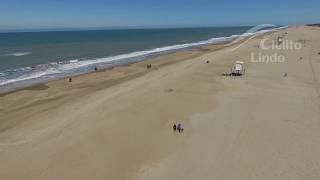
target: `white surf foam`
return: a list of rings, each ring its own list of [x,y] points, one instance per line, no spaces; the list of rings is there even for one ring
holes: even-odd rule
[[[80,61],[77,59],[73,59],[75,60],[69,60],[69,63],[76,63]]]
[[[1,55],[0,56],[13,56],[17,57],[29,55],[32,53],[30,52],[16,52],[14,53],[3,54]]]
[[[30,52],[16,52],[18,53],[13,53],[12,55],[17,57],[22,56],[30,55],[32,53]]]
[[[39,73],[29,74],[25,76],[20,76],[19,78],[6,80],[7,81],[0,82],[0,86],[1,86],[13,83],[22,81],[26,80],[35,79],[43,76],[44,74],[45,76],[45,72],[37,72]]]
[[[77,70],[83,68],[101,64],[104,65],[109,64],[123,60],[129,60],[135,58],[141,58],[146,57],[160,53],[171,52],[183,49],[189,48],[196,47],[207,44],[223,42],[230,41],[240,37],[252,36],[258,33],[261,34],[272,31],[276,31],[285,27],[277,28],[266,30],[262,30],[252,33],[246,33],[239,35],[234,35],[227,37],[223,37],[213,38],[205,41],[201,41],[193,43],[175,45],[162,47],[149,50],[135,52],[108,57],[102,58],[92,59],[79,61],[78,59],[71,60],[64,62],[50,63],[50,65],[47,69],[40,66],[47,66],[45,65],[39,65],[39,70],[35,72],[24,74],[18,77],[12,79],[8,79],[0,80],[0,86],[6,85],[23,81],[36,79],[49,76],[50,75],[54,76],[55,75],[60,75],[64,73],[67,74],[73,72],[77,72]],[[22,53],[14,53],[14,56],[21,56],[30,54],[30,52],[26,52]],[[19,69],[24,69],[24,71],[28,71],[28,67]]]

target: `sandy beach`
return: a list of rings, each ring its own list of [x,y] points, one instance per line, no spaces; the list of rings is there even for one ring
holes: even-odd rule
[[[73,82],[69,83],[66,79],[56,80],[9,93],[0,94],[0,163],[0,179],[9,180],[51,180],[64,179],[73,180],[100,179],[175,180],[213,179],[228,180],[232,179],[301,180],[320,179],[320,83],[320,27],[302,26],[295,26],[283,30],[248,40],[240,46],[209,45],[194,50],[182,51],[157,57],[144,61],[73,77]],[[276,39],[280,34],[285,39],[301,45],[300,49],[265,49],[260,46],[261,41],[267,38],[265,45],[271,46],[271,41]],[[246,74],[241,77],[222,76],[221,72],[228,72],[236,60],[245,61]],[[259,61],[259,55],[275,55],[284,55],[284,61],[271,62]],[[185,131],[181,134],[173,132],[172,125],[177,122],[182,123]],[[146,64],[152,64],[152,70],[146,70]]]

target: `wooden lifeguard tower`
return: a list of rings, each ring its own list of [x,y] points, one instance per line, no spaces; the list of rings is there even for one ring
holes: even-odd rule
[[[244,75],[245,71],[244,66],[244,62],[240,61],[236,61],[235,65],[232,67],[231,71],[231,75],[234,76],[240,76]]]

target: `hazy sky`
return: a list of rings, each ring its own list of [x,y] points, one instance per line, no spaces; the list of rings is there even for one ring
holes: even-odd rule
[[[320,22],[320,0],[247,0],[245,1],[235,0],[155,0],[0,0],[0,30],[7,29],[28,29],[51,28],[73,28],[108,27],[125,27],[138,26],[151,27],[184,26],[208,26],[253,25],[266,23],[279,24],[286,24],[307,23]]]

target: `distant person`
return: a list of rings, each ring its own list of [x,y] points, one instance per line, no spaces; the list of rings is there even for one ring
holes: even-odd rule
[[[98,71],[98,68],[96,67],[93,69],[96,71]]]
[[[69,80],[67,81],[72,82],[72,78],[71,77],[67,79]]]
[[[287,73],[284,73],[284,77],[287,77]]]
[[[182,131],[181,132],[182,128],[182,127],[180,123],[177,125],[177,129],[180,134]]]
[[[175,123],[173,126],[173,130],[176,131],[177,129],[177,127]]]

